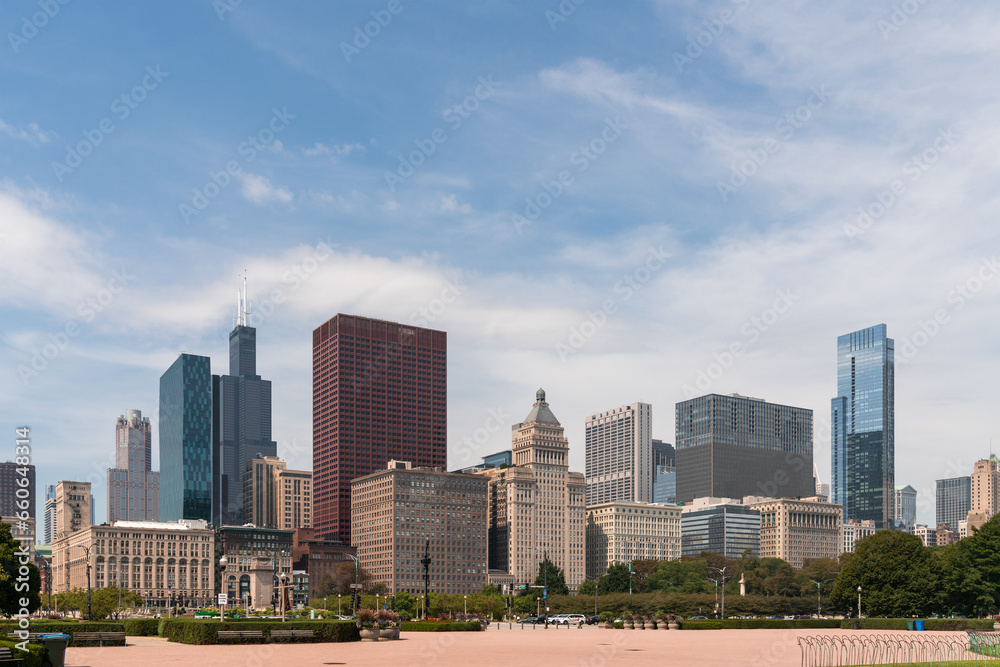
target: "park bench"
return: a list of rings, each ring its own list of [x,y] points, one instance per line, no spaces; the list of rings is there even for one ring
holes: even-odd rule
[[[97,641],[101,647],[104,641],[113,642],[120,641],[124,645],[126,635],[125,632],[74,632],[72,635],[72,641],[88,642]]]
[[[314,638],[314,630],[272,630],[270,633],[271,638],[286,639],[309,639]]]
[[[23,659],[14,657],[10,648],[3,647],[5,648],[0,648],[0,665],[19,665],[23,664]]]
[[[221,640],[259,640],[263,641],[264,638],[263,631],[259,630],[239,630],[235,631],[223,630],[218,632],[218,638]]]

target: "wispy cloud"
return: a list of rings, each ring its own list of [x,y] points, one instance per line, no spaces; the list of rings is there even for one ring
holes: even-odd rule
[[[244,172],[241,176],[242,184],[241,193],[247,200],[256,205],[261,206],[273,203],[291,203],[294,199],[293,193],[285,187],[272,185],[269,179],[265,177]]]
[[[9,137],[26,142],[37,147],[48,143],[55,135],[54,133],[43,131],[38,124],[33,122],[29,123],[23,128],[16,127],[0,119],[0,133],[7,135]]]

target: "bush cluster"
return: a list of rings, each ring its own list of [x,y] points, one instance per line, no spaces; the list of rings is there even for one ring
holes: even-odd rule
[[[80,641],[75,639],[75,633],[82,632],[125,632],[122,622],[97,622],[53,621],[40,619],[31,621],[30,628],[31,633],[48,634],[55,634],[59,633],[71,635],[70,645],[80,647],[101,645],[99,641]],[[0,637],[7,638],[6,634],[17,629],[17,621],[0,621]],[[103,646],[125,646],[124,641],[118,642],[110,642],[104,641]]]
[[[0,647],[6,648],[10,648],[12,654],[15,659],[23,659],[23,667],[42,667],[45,650],[42,645],[33,643],[27,644],[28,651],[26,652],[16,647],[17,641],[9,641],[5,639],[0,639]]]
[[[262,630],[264,635],[264,641],[273,642],[293,641],[298,642],[339,642],[360,641],[360,635],[355,623],[351,621],[282,621],[248,619],[222,622],[206,620],[182,619],[160,619],[158,633],[172,642],[202,645],[206,644],[245,643],[246,640],[220,640],[218,634],[219,630]],[[271,630],[312,630],[315,636],[311,639],[300,639],[290,640],[271,637]]]
[[[442,632],[465,631],[481,631],[484,627],[478,622],[442,621],[421,621],[419,622],[403,622],[401,625],[401,631],[406,632]]]
[[[125,619],[122,623],[127,636],[158,636],[159,619]]]
[[[989,619],[924,619],[926,631],[955,631],[978,630],[992,630],[993,621]],[[908,631],[908,623],[917,619],[887,618],[864,618],[860,619],[845,619],[839,623],[842,629],[851,629],[855,627],[865,630],[887,630]]]

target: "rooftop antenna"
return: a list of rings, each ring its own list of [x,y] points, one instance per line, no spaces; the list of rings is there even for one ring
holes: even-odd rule
[[[249,321],[252,314],[252,303],[247,298],[247,284],[246,271],[244,268],[244,273],[242,285],[240,284],[239,275],[237,279],[238,297],[234,327],[239,326],[249,326]]]

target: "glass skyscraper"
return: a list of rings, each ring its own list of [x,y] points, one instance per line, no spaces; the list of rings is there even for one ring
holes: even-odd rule
[[[704,552],[713,552],[728,558],[738,558],[748,549],[755,554],[760,554],[760,533],[761,525],[760,512],[741,504],[719,502],[711,505],[682,509],[681,521],[682,543],[682,557],[697,556]]]
[[[182,519],[212,520],[213,447],[212,430],[213,418],[212,379],[209,357],[182,353],[160,379],[159,418],[160,461],[160,484],[159,509],[160,521],[172,522]]]
[[[894,474],[894,340],[886,336],[886,325],[881,324],[837,337],[837,396],[831,403],[832,476],[831,487],[832,501],[844,506],[844,520],[872,520],[878,529],[893,528],[895,479]]]
[[[938,525],[947,523],[952,531],[959,532],[959,521],[965,521],[971,508],[971,476],[936,480],[936,521]]]

